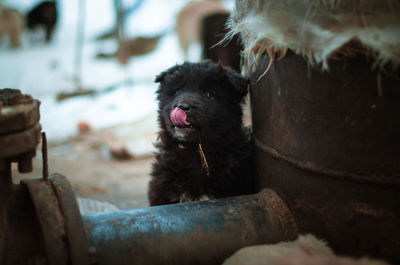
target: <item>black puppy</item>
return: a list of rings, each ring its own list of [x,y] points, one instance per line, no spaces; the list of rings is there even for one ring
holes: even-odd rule
[[[46,33],[45,38],[46,42],[49,42],[51,40],[54,28],[57,21],[57,8],[55,0],[51,1],[44,1],[40,3],[29,11],[26,16],[27,23],[27,27],[32,30],[37,27],[43,27]]]
[[[252,193],[252,178],[250,132],[242,127],[242,111],[241,104],[248,91],[248,80],[237,73],[220,65],[208,61],[199,63],[185,63],[171,68],[157,76],[156,81],[161,83],[158,90],[159,110],[158,114],[160,129],[157,147],[159,151],[153,165],[152,178],[149,184],[149,201],[152,206],[157,205],[200,200],[207,198],[218,198]]]

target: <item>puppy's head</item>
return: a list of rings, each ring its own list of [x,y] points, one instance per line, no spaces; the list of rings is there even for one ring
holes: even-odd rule
[[[207,140],[214,140],[229,130],[241,129],[242,115],[241,103],[248,90],[248,80],[239,74],[218,64],[207,61],[198,63],[185,63],[181,65],[177,65],[163,72],[156,77],[156,82],[160,82],[160,86],[157,92],[159,103],[159,119],[161,128],[174,138],[180,141],[196,141],[201,137],[202,141]]]

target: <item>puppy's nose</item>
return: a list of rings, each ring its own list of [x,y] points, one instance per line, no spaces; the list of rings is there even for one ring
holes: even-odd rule
[[[186,112],[189,112],[191,109],[190,105],[186,104],[179,104],[177,107],[181,109]]]

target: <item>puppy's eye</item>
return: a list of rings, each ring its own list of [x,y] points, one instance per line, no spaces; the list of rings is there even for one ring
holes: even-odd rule
[[[177,90],[176,90],[175,94],[178,95],[182,93],[183,92],[179,89]]]
[[[209,99],[213,99],[214,97],[213,93],[209,92],[210,91],[206,91],[204,92],[207,98]]]

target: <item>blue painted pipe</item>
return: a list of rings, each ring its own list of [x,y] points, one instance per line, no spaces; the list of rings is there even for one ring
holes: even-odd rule
[[[284,240],[291,240],[297,238],[297,228],[289,210],[276,193],[271,190],[267,189],[257,194],[209,201],[177,204],[98,214],[84,215],[83,219],[88,238],[89,247],[97,264],[215,264],[220,264],[228,257],[241,247],[254,244],[275,243]]]

